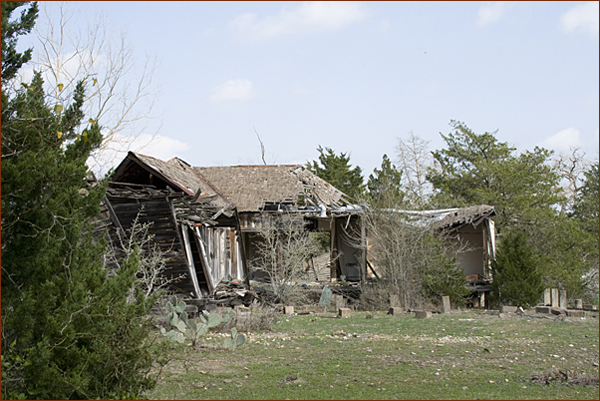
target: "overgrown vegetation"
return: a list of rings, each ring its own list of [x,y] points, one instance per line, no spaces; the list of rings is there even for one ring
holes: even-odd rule
[[[380,203],[378,208],[372,207],[364,213],[363,218],[371,245],[369,252],[372,263],[376,265],[381,273],[380,279],[364,285],[361,297],[361,306],[375,310],[385,310],[389,305],[390,295],[398,295],[401,305],[409,310],[435,306],[440,303],[443,295],[449,296],[453,304],[462,306],[465,297],[469,292],[466,286],[466,279],[461,268],[457,265],[455,257],[450,256],[443,234],[433,231],[431,227],[417,225],[396,209],[392,208],[383,208]]]
[[[466,278],[454,255],[464,247],[428,225],[420,223],[402,212],[421,200],[418,194],[423,192],[416,186],[411,196],[407,198],[403,185],[403,173],[384,155],[380,169],[375,169],[374,174],[368,178],[369,197],[365,200],[370,206],[362,215],[362,221],[368,234],[369,244],[368,252],[371,262],[378,267],[381,275],[379,279],[363,285],[361,296],[361,307],[373,310],[385,310],[389,305],[391,295],[397,295],[403,307],[409,309],[429,308],[437,306],[444,295],[448,295],[454,305],[463,305],[469,292],[466,286]],[[358,232],[354,239],[360,247]]]
[[[222,317],[216,313],[208,313],[200,315],[198,321],[188,316],[186,310],[187,305],[184,300],[179,300],[174,296],[167,303],[168,314],[167,319],[169,324],[172,328],[168,331],[163,327],[160,332],[168,340],[172,342],[182,343],[187,340],[191,340],[191,346],[195,347],[199,337],[205,335],[209,329],[218,326],[223,323],[226,324],[236,314],[231,309]],[[241,345],[245,342],[245,335],[239,334],[236,328],[232,326],[231,331],[231,337],[225,339],[224,346],[228,348],[233,349]]]
[[[143,205],[125,233],[118,229],[116,231],[115,240],[109,242],[103,258],[105,268],[117,271],[121,268],[121,264],[126,261],[134,255],[139,261],[136,276],[138,283],[145,297],[149,297],[167,290],[172,282],[182,279],[186,275],[181,275],[168,277],[165,273],[166,269],[166,262],[172,253],[172,248],[165,251],[161,250],[159,244],[153,241],[154,235],[150,234],[150,229],[155,222],[140,223],[140,216],[144,211]]]
[[[311,236],[305,228],[306,222],[300,213],[284,213],[275,214],[263,213],[258,231],[257,254],[250,264],[251,269],[266,274],[276,301],[289,305],[301,305],[306,303],[308,295],[301,284],[314,279],[314,273],[307,264],[310,258],[319,254],[321,249],[318,236]]]

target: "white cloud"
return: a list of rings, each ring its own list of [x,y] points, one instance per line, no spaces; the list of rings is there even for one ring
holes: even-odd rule
[[[109,169],[117,166],[123,159],[129,151],[137,152],[163,160],[167,160],[177,156],[178,152],[182,152],[189,149],[189,145],[172,138],[160,135],[141,134],[134,137],[126,137],[117,133],[112,136],[110,141],[100,154],[95,157],[90,157],[87,163],[92,169],[96,173],[101,176],[105,174]]]
[[[587,33],[597,38],[599,34],[599,1],[589,1],[575,6],[569,9],[568,11],[561,15],[559,25],[562,31],[566,33],[582,32]]]
[[[247,80],[230,80],[214,88],[209,98],[211,102],[240,101],[252,98],[254,94],[252,81]]]
[[[359,2],[316,2],[304,2],[294,9],[282,9],[278,14],[267,16],[260,20],[255,13],[241,14],[229,23],[229,28],[236,32],[241,38],[253,40],[265,39],[285,34],[296,33],[305,33],[336,30],[352,23],[360,21],[367,17],[368,13]]]
[[[561,152],[568,152],[571,148],[578,147],[582,147],[582,141],[580,138],[580,133],[576,128],[571,127],[561,131],[547,138],[539,144],[544,147]]]
[[[477,15],[476,24],[477,27],[481,28],[489,24],[502,18],[506,10],[513,6],[510,2],[500,1],[494,2],[488,2],[480,8]]]

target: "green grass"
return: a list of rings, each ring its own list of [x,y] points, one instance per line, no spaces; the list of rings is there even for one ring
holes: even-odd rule
[[[543,371],[549,377],[553,371],[568,370],[570,378],[578,376],[598,379],[598,313],[584,320],[572,318],[561,321],[552,318],[509,315],[505,318],[479,311],[465,311],[442,315],[435,315],[430,319],[417,319],[411,314],[392,316],[380,312],[368,320],[365,313],[354,312],[352,317],[345,319],[333,318],[334,314],[293,316],[283,318],[271,332],[247,334],[247,343],[233,351],[216,348],[225,337],[213,333],[204,338],[207,348],[193,349],[183,346],[173,350],[173,360],[164,370],[156,389],[147,397],[160,399],[476,399],[599,399],[598,386],[560,383],[550,379],[550,384],[531,381],[533,376]]]

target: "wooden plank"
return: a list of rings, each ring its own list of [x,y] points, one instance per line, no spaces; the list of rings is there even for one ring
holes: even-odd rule
[[[197,298],[202,298],[202,296],[199,285],[194,263],[193,258],[189,237],[187,226],[181,226],[183,237],[185,250],[187,258],[188,271],[193,284],[194,292]]]
[[[218,255],[215,261],[217,267],[218,275],[219,273],[218,279],[220,283],[225,276],[224,263],[223,264],[225,257],[224,252],[223,229],[219,228],[214,228],[216,244],[218,251]]]
[[[236,279],[240,278],[238,272],[237,255],[238,251],[237,246],[235,235],[235,230],[229,230],[228,235],[230,254],[230,271],[231,273],[235,272],[235,274],[231,274],[232,278],[236,278]]]
[[[242,265],[244,279],[247,287],[250,288],[249,277],[248,267],[247,267],[245,250],[240,223],[239,214],[237,213],[237,209],[234,208],[235,214],[234,212],[235,220],[235,227],[236,235],[238,239],[239,249]]]
[[[374,274],[378,279],[380,278],[376,271],[375,271],[373,267],[368,260],[365,259],[367,265]]]
[[[156,188],[154,185],[146,184],[140,184],[121,182],[111,181],[110,180],[109,185],[119,185],[128,187],[145,188],[155,189]]]
[[[195,236],[199,246],[203,270],[209,286],[209,289],[211,293],[215,290],[216,286],[214,282],[213,278],[209,271],[209,266],[206,249],[205,249],[203,241],[198,227],[195,227]]]
[[[361,261],[358,263],[361,267],[360,275],[361,273],[361,281],[363,285],[366,280],[367,272],[366,264],[367,258],[366,250],[367,252],[366,237],[366,226],[363,218],[359,217],[360,221],[361,233]]]
[[[125,234],[125,230],[123,228],[115,211],[112,206],[110,201],[105,194],[104,198],[105,204],[109,213],[109,215],[115,226],[121,233],[121,234]]]

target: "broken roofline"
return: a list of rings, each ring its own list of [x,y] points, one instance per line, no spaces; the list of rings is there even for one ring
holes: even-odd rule
[[[389,212],[408,215],[412,217],[413,222],[423,226],[438,224],[440,228],[445,228],[464,225],[471,224],[475,227],[481,223],[485,218],[489,218],[495,215],[495,210],[493,206],[485,205],[478,205],[462,208],[455,208],[431,210],[417,211],[398,209],[383,209],[384,211]],[[449,220],[446,222],[443,220]]]
[[[334,209],[356,202],[341,191],[309,170],[304,165],[296,164],[287,164],[283,165],[258,165],[193,167],[221,195],[237,206],[239,212],[258,212],[264,209],[277,209],[277,204],[286,205],[320,207],[321,204]]]
[[[273,167],[305,167],[306,169],[306,164],[263,164],[251,165],[253,164],[250,164],[246,165],[232,165],[227,167],[239,167],[243,168],[248,167],[268,167],[266,168]],[[195,166],[198,167],[202,167],[200,166]],[[211,166],[207,166],[205,167],[209,167]]]
[[[298,206],[280,203],[272,203],[258,212],[279,212],[302,213],[319,213],[321,217],[326,217],[325,213],[329,212],[333,215],[337,215],[360,214],[367,209],[367,205],[355,204],[348,205],[336,208],[328,207],[324,205],[320,207],[312,206]]]
[[[226,199],[211,186],[202,176],[198,174],[190,164],[183,160],[177,157],[172,158],[165,162],[155,157],[139,153],[129,151],[124,160],[119,165],[113,174],[114,176],[123,163],[128,159],[134,162],[144,169],[149,170],[165,181],[189,195],[193,196],[195,200],[199,198],[203,198],[216,195],[225,204],[229,203]],[[204,194],[201,187],[195,189],[186,187],[183,183],[170,176],[167,171],[161,171],[160,167],[151,163],[152,160],[165,166],[176,169],[185,174],[190,174],[190,170],[195,180],[199,180],[206,188],[213,192]],[[189,167],[189,171],[173,162],[178,161]]]
[[[355,199],[351,198],[329,183],[308,170],[305,164],[254,165],[221,166],[209,167],[195,167],[177,157],[172,158],[166,162],[155,157],[129,151],[125,160],[115,169],[115,175],[119,174],[122,168],[127,168],[125,164],[127,160],[136,164],[158,177],[173,187],[197,199],[203,191],[207,191],[209,196],[216,195],[223,204],[233,203],[240,212],[281,210],[308,213],[319,213],[322,218],[327,214],[344,215],[361,213],[367,206],[357,204]],[[287,203],[287,199],[305,196],[309,204],[302,206]],[[265,192],[266,187],[257,184],[257,179],[266,183],[268,179],[274,183],[270,188],[279,188],[284,191]],[[241,199],[237,196],[240,191],[247,193]],[[261,173],[257,175],[257,171],[265,171],[265,174]],[[243,207],[241,211],[239,201]],[[248,208],[248,201],[252,207]],[[238,176],[237,182],[234,177]]]

